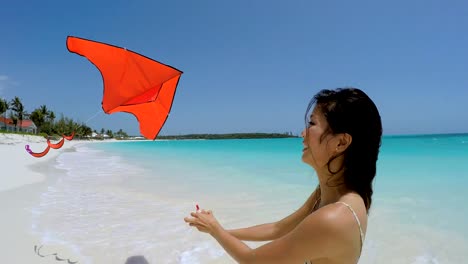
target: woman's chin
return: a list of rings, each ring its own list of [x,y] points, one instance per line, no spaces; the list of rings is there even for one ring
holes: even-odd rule
[[[312,161],[314,160],[311,160],[310,156],[307,155],[306,152],[304,152],[301,159],[302,161],[303,162],[308,165],[312,167],[312,168],[316,168],[315,167],[314,165],[316,164]]]
[[[307,163],[305,164],[311,165],[309,160],[307,158],[306,152],[305,154],[304,152],[301,158],[302,162]]]

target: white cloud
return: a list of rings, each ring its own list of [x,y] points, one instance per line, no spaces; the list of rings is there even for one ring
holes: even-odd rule
[[[0,75],[0,81],[5,81],[9,79],[8,76],[4,75]]]

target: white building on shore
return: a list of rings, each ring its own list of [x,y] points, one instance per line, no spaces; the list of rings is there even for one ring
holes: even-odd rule
[[[1,117],[0,118],[0,130],[5,130],[10,132],[14,132],[16,131],[32,133],[36,134],[37,132],[37,128],[33,121],[28,119],[25,119],[20,123],[19,119],[16,126],[15,126],[12,119]]]

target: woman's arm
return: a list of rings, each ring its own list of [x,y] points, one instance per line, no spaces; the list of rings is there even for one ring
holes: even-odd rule
[[[322,212],[316,215],[311,215],[303,221],[292,231],[279,239],[273,241],[255,249],[252,249],[226,231],[218,224],[212,225],[209,232],[220,244],[226,251],[230,255],[239,263],[248,264],[302,263],[306,260],[312,260],[327,257],[335,254],[334,251],[338,251],[349,242],[342,238],[347,228],[342,224],[341,217],[337,217],[333,214]]]
[[[252,241],[267,241],[276,239],[283,236],[288,233],[292,230],[306,217],[310,214],[313,209],[313,207],[320,195],[319,187],[317,187],[315,191],[311,194],[307,201],[296,211],[290,215],[276,222],[272,223],[263,224],[250,227],[237,229],[227,230],[229,234],[241,240]]]

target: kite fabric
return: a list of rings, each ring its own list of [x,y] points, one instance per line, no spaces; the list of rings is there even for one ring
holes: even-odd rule
[[[74,130],[71,135],[67,136],[62,134],[62,137],[69,141],[70,141],[74,138],[75,132]]]
[[[44,151],[37,153],[36,153],[31,150],[29,145],[25,145],[25,148],[28,153],[34,157],[38,157],[37,158],[45,156],[49,151],[50,150],[50,146],[48,145],[46,149]]]
[[[49,146],[54,149],[58,149],[62,147],[64,143],[64,139],[65,140],[62,136],[62,138],[59,142],[55,144],[50,142],[49,138],[48,140],[47,138],[47,142],[48,146]]]
[[[77,54],[87,58],[100,72],[103,80],[103,91],[102,108],[105,113],[110,114],[117,112],[126,112],[134,115],[137,119],[140,126],[140,132],[145,138],[154,140],[157,136],[166,121],[171,109],[174,97],[179,80],[183,72],[173,67],[169,66],[127,49],[100,42],[69,36],[66,43],[69,52]]]
[[[35,157],[39,158],[44,156],[48,153],[51,148],[56,149],[60,149],[64,144],[65,139],[69,141],[70,141],[74,138],[75,132],[74,130],[71,135],[67,136],[62,134],[62,136],[61,140],[57,143],[51,143],[49,139],[47,139],[47,146],[45,150],[41,152],[34,152],[31,150],[29,145],[25,145],[25,149],[28,153],[34,157]]]

